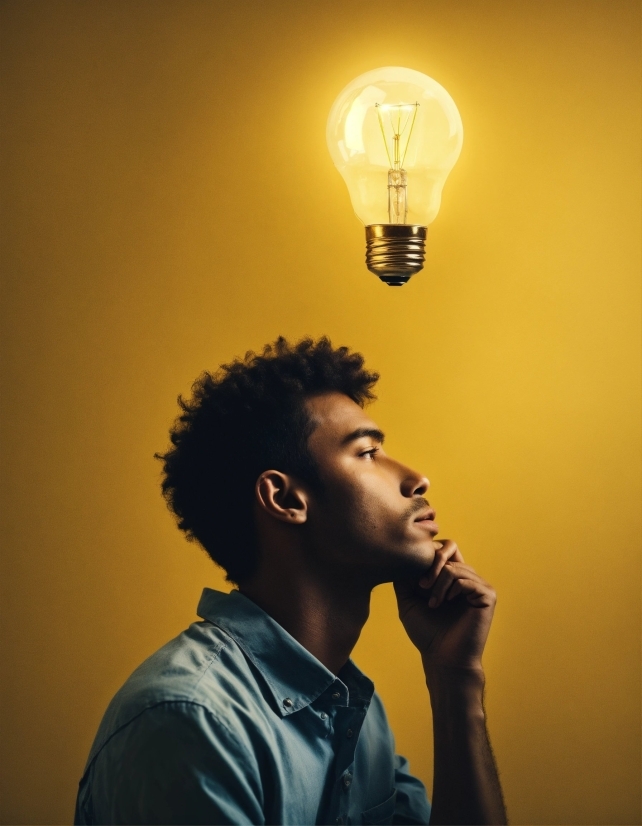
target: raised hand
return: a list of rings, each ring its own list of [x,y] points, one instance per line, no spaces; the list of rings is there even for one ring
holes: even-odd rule
[[[466,563],[455,542],[451,540],[435,541],[435,559],[429,572],[418,581],[401,580],[394,583],[401,620],[413,644],[419,649],[427,672],[444,668],[481,669],[481,658],[488,635],[496,601],[496,594],[492,587]]]
[[[428,573],[417,581],[404,580],[395,582],[400,618],[411,640],[421,653],[432,705],[435,759],[431,824],[507,824],[507,818],[497,771],[486,727],[483,697],[485,679],[481,661],[496,602],[496,595],[492,587],[467,564],[453,540],[435,542],[435,559]]]

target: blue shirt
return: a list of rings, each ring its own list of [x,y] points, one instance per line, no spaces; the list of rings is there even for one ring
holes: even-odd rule
[[[371,683],[350,660],[336,677],[257,605],[236,591],[228,595],[205,588],[197,612],[204,622],[196,622],[139,666],[112,700],[100,725],[79,787],[75,824],[340,824],[429,823],[430,809],[423,783],[409,774],[407,760],[394,754],[394,741],[382,704]]]

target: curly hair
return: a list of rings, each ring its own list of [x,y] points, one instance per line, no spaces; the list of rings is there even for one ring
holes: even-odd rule
[[[257,549],[253,513],[254,486],[258,477],[266,469],[275,469],[294,475],[318,491],[321,486],[316,465],[308,450],[307,442],[313,428],[305,407],[306,398],[320,393],[337,391],[345,394],[362,407],[375,397],[371,390],[380,376],[365,369],[363,356],[344,347],[334,349],[328,337],[317,339],[305,338],[294,344],[280,337],[258,354],[250,351],[243,358],[221,366],[215,374],[205,372],[193,383],[191,400],[177,397],[181,412],[170,431],[171,447],[165,454],[155,454],[164,462],[162,492],[181,529],[189,540],[197,541],[214,561],[226,571],[228,581],[238,583],[251,576],[256,567]]]

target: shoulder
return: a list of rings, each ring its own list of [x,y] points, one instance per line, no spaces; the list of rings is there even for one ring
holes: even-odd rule
[[[89,763],[110,739],[135,721],[149,725],[153,718],[170,718],[175,721],[184,720],[187,727],[199,724],[205,729],[214,725],[214,721],[225,729],[234,730],[246,727],[248,723],[259,724],[268,708],[260,678],[232,638],[216,625],[206,621],[195,623],[148,658],[134,671],[115,695],[106,710],[89,757]]]
[[[146,707],[120,727],[116,728],[92,757],[80,782],[76,810],[76,823],[262,823],[263,787],[260,767],[250,741],[242,729],[232,730],[228,721],[219,717],[210,709],[194,701],[170,700]]]

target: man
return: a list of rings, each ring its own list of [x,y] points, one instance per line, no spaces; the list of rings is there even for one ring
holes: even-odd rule
[[[179,400],[182,412],[171,434],[172,447],[164,456],[164,494],[186,536],[199,542],[239,588],[228,595],[205,589],[197,612],[203,618],[140,665],[111,702],[96,737],[79,790],[75,823],[275,824],[394,823],[495,824],[507,822],[499,782],[485,726],[481,659],[495,604],[494,590],[467,564],[452,540],[434,541],[438,528],[426,496],[429,480],[383,452],[384,435],[363,409],[379,376],[364,369],[363,357],[344,348],[333,349],[327,338],[290,345],[282,337],[258,355],[249,354],[212,375],[206,373],[195,383],[191,401]],[[432,811],[422,784],[409,773],[407,762],[396,755],[384,710],[372,684],[348,658],[368,617],[371,590],[379,583],[394,581],[401,622],[421,654],[433,711],[435,762]]]

